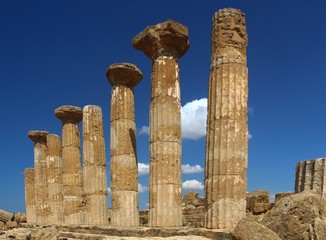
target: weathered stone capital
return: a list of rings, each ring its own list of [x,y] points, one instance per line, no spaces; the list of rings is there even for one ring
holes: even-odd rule
[[[142,72],[138,69],[136,65],[129,63],[118,63],[110,65],[107,69],[107,71],[106,75],[109,81],[112,86],[120,85],[124,85],[132,88],[138,84],[142,79],[143,77]]]
[[[230,46],[238,48],[243,49],[247,47],[247,36],[246,29],[245,14],[240,11],[241,10],[229,8],[225,8],[220,10],[214,14],[213,19],[213,31],[219,32],[218,36],[217,45],[220,48],[222,48]]]
[[[181,24],[171,19],[167,21],[153,26],[146,27],[144,31],[138,34],[132,41],[133,47],[144,52],[145,55],[152,59],[154,59],[160,56],[171,56],[177,58],[179,58],[186,53],[189,48],[188,28]]]
[[[62,121],[63,122],[79,123],[82,119],[82,109],[76,106],[64,105],[65,106],[58,107],[54,112],[56,117]]]
[[[46,141],[47,135],[50,133],[46,131],[34,130],[33,130],[28,132],[28,137],[35,143],[45,143]]]

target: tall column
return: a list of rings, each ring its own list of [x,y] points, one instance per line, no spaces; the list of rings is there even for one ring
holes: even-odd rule
[[[83,179],[86,202],[85,211],[85,224],[96,226],[101,226],[108,225],[107,207],[107,189],[106,166],[106,160],[104,136],[102,111],[99,106],[88,105],[83,108],[83,157],[84,161],[83,166],[84,175]]]
[[[181,126],[179,73],[178,60],[189,49],[188,33],[188,29],[184,26],[172,20],[167,21],[147,28],[133,39],[132,43],[135,48],[144,52],[145,55],[152,59],[152,87],[150,109],[150,165],[149,188],[149,226],[168,227],[175,227],[182,226],[181,197],[182,182],[181,175]]]
[[[54,134],[48,134],[47,137],[48,154],[46,160],[46,167],[47,165],[46,172],[47,176],[48,196],[48,202],[50,213],[49,211],[48,224],[63,224],[63,196],[62,173],[63,170],[62,165],[62,153],[61,142],[60,137]]]
[[[29,138],[34,142],[34,163],[35,179],[34,177],[35,183],[35,193],[36,215],[36,223],[43,224],[47,224],[48,222],[49,209],[48,208],[47,182],[46,169],[46,162],[47,150],[46,137],[49,133],[46,131],[40,131],[36,130],[34,131],[29,131],[28,134]]]
[[[311,190],[316,192],[320,195],[325,199],[326,199],[326,158],[318,158],[314,159],[300,162],[296,164],[296,170],[295,189],[295,193],[297,193],[308,190],[308,191]]]
[[[69,106],[61,106],[55,110],[55,116],[62,121],[62,156],[63,178],[62,180],[63,184],[63,204],[64,224],[83,224],[84,220],[83,181],[81,161],[80,150],[80,133],[78,124],[82,119],[82,109],[78,107],[67,105]]]
[[[134,87],[142,80],[142,73],[135,65],[128,63],[112,64],[107,70],[107,76],[109,81],[112,86],[111,105],[111,132],[110,147],[111,159],[110,163],[111,177],[111,194],[112,204],[111,225],[116,226],[139,226],[138,199],[138,171],[136,149],[136,129],[134,109]]]
[[[248,90],[248,76],[246,62],[246,55],[247,37],[245,19],[245,15],[239,10],[229,8],[220,10],[213,15],[212,47],[209,83],[207,128],[206,145],[205,180],[205,191],[207,203],[206,210],[205,224],[207,228],[231,230],[236,226],[239,220],[245,217],[246,211],[247,164],[248,158],[248,131],[247,112]]]
[[[36,215],[36,211],[35,192],[35,173],[34,168],[26,168],[24,172],[25,178],[25,196],[26,210],[26,214],[27,222],[30,223],[36,223],[37,219]]]

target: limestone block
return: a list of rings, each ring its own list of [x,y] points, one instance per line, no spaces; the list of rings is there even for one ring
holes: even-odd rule
[[[303,192],[286,197],[277,202],[273,208],[266,214],[261,223],[279,235],[281,239],[292,240],[302,239],[322,239],[325,237],[326,221],[326,202],[321,196],[312,191],[303,191]],[[322,238],[317,238],[317,236],[323,236]]]
[[[13,220],[14,214],[0,209],[0,221],[5,222],[7,222]]]
[[[275,198],[274,203],[278,202],[280,200],[285,197],[287,197],[294,194],[293,192],[286,192],[284,193],[279,193],[275,194]]]
[[[271,207],[269,195],[269,192],[265,190],[258,190],[248,193],[247,194],[247,199],[246,197],[247,204],[246,208],[247,212],[249,212],[255,215],[258,214],[266,213]]]
[[[89,225],[96,226],[104,226],[108,225],[107,204],[107,195],[108,194],[105,193],[101,194],[89,194],[85,196],[85,203],[86,201],[85,211],[86,215],[85,216],[85,223]]]
[[[111,192],[112,206],[111,225],[116,226],[138,226],[139,224],[138,201],[138,191],[129,191],[123,190],[121,191],[115,191]]]

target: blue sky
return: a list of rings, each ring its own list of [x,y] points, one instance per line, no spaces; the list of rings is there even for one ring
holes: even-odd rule
[[[325,76],[326,60],[326,20],[324,11],[326,4],[324,0],[301,1],[287,0],[246,1],[242,0],[206,0],[198,1],[170,0],[160,1],[138,0],[113,1],[101,0],[94,1],[74,0],[40,1],[0,0],[0,80],[1,122],[0,209],[14,212],[25,211],[23,168],[33,167],[33,142],[26,136],[29,130],[40,129],[61,135],[61,124],[52,111],[59,106],[68,104],[82,107],[92,103],[103,108],[108,168],[110,159],[109,154],[110,85],[105,76],[106,69],[111,63],[129,62],[137,65],[144,75],[142,82],[135,89],[135,100],[138,160],[140,164],[140,208],[146,208],[147,196],[148,137],[146,130],[149,120],[151,61],[143,53],[131,47],[131,40],[148,25],[153,25],[171,18],[189,27],[190,50],[180,59],[181,94],[183,109],[184,138],[183,143],[183,180],[185,187],[200,188],[204,178],[202,170],[205,156],[205,98],[207,98],[210,57],[211,17],[219,8],[232,7],[241,9],[246,15],[249,44],[247,51],[249,74],[249,130],[252,137],[249,142],[248,191],[267,189],[273,194],[284,191],[292,191],[294,187],[295,164],[299,161],[326,156],[326,118],[325,97],[326,81]],[[202,189],[194,189],[203,195]]]

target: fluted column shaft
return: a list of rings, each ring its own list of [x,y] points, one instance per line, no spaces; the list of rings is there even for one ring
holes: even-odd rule
[[[153,60],[152,77],[152,94],[150,106],[150,162],[149,191],[149,212],[150,226],[181,226],[182,221],[181,202],[182,195],[181,192],[182,187],[181,170],[181,129],[180,96],[178,60],[172,57],[161,56]]]
[[[49,213],[48,202],[47,180],[46,169],[46,158],[48,151],[46,141],[46,137],[49,132],[43,131],[39,131],[28,131],[29,138],[34,142],[34,169],[35,173],[34,177],[35,185],[35,193],[36,215],[36,223],[43,224],[48,224],[48,217]]]
[[[214,14],[213,20],[211,68],[209,82],[208,107],[206,149],[205,176],[205,192],[207,201],[205,223],[207,228],[222,229],[226,229],[231,230],[236,226],[239,220],[245,216],[246,212],[247,163],[248,155],[248,127],[247,118],[248,86],[248,76],[246,64],[246,53],[247,39],[245,21],[244,15],[239,10],[231,9],[223,9]]]
[[[112,86],[111,103],[111,123],[110,150],[111,158],[110,162],[111,180],[111,194],[112,204],[111,225],[116,226],[121,226],[126,227],[139,225],[138,198],[138,172],[136,146],[136,129],[134,107],[134,94],[133,87],[141,81],[142,75],[140,71],[135,65],[127,63],[114,64],[109,67],[107,71],[107,76]]]
[[[36,215],[36,210],[35,191],[35,173],[34,168],[27,168],[24,173],[25,177],[25,194],[26,210],[26,214],[27,222],[30,223],[36,223],[37,220]]]
[[[152,87],[150,109],[150,164],[149,187],[149,220],[148,225],[156,227],[177,227],[182,226],[181,195],[182,186],[181,171],[181,114],[179,76],[178,59],[185,54],[189,47],[188,30],[185,26],[172,20],[167,21],[147,28],[133,39],[132,43],[135,48],[144,52],[145,55],[152,59]]]
[[[47,175],[48,195],[49,214],[48,221],[49,224],[63,224],[63,189],[62,178],[63,174],[62,161],[62,153],[61,142],[60,137],[54,134],[48,134],[47,137],[48,154],[46,160],[46,164],[47,166],[46,171]]]
[[[107,188],[106,165],[105,145],[104,136],[102,111],[99,106],[88,105],[83,108],[83,139],[84,179],[84,191],[86,200],[85,213],[85,224],[97,226],[103,226],[108,224],[107,209],[108,209],[107,202]]]
[[[56,109],[55,112],[56,117],[62,121],[62,157],[63,177],[62,181],[63,185],[63,204],[64,224],[84,224],[84,214],[83,181],[80,148],[80,133],[78,124],[82,119],[82,111],[80,108],[72,106],[63,106]]]
[[[326,199],[326,158],[316,158],[318,159],[314,159],[300,162],[296,164],[296,170],[295,189],[295,193],[297,193],[308,190],[308,191],[311,190],[316,192],[320,195],[325,199]]]

